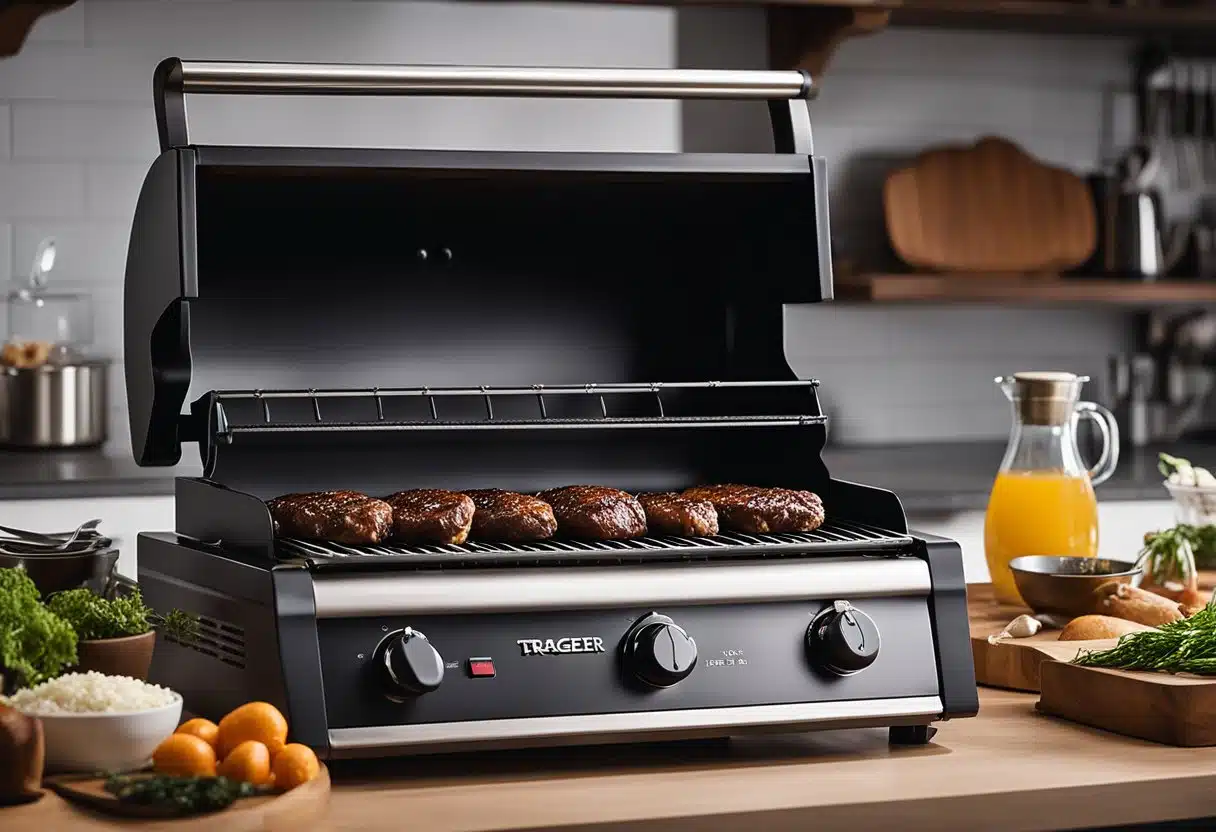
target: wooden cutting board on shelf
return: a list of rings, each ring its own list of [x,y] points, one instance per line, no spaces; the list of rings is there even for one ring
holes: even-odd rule
[[[1091,257],[1097,241],[1097,220],[1092,194],[1084,181],[1071,172],[1042,163],[1008,140],[988,137],[971,146],[950,146],[931,149],[919,155],[910,165],[889,174],[884,186],[884,207],[888,234],[895,253],[908,265],[919,271],[1054,275],[1079,266]]]

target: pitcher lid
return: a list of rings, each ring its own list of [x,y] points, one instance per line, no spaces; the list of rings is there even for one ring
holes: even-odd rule
[[[1042,425],[1065,424],[1071,419],[1079,394],[1081,384],[1089,381],[1089,377],[1061,371],[1022,371],[1003,381],[1012,382],[1013,390],[1006,390],[1013,400],[1019,416],[1024,423]]]

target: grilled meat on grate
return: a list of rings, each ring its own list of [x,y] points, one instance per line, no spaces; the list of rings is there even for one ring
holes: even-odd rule
[[[822,500],[814,492],[775,488],[763,488],[733,484],[692,487],[682,492],[685,497],[710,501],[717,511],[720,524],[725,528],[746,533],[773,533],[814,531],[824,522],[825,516]]]
[[[462,493],[441,489],[412,489],[395,493],[384,499],[393,510],[392,529],[392,540],[403,543],[462,544],[468,538],[474,514],[474,504],[471,498]]]
[[[475,506],[472,522],[472,538],[476,540],[508,542],[524,542],[544,540],[553,536],[557,529],[557,521],[551,506],[537,497],[499,489],[478,489],[464,492],[472,499]]]
[[[647,530],[645,512],[634,497],[621,490],[601,486],[575,485],[543,491],[537,496],[551,505],[557,521],[559,534],[566,537],[595,540],[622,539],[643,536]]]
[[[387,537],[392,527],[393,511],[389,504],[356,491],[341,490],[320,492],[287,494],[270,500],[267,505],[274,523],[275,536],[313,539],[353,545],[379,543]]]
[[[719,530],[717,513],[712,503],[707,500],[691,498],[677,493],[640,493],[637,498],[644,510],[649,533],[654,534],[689,536],[714,536]]]

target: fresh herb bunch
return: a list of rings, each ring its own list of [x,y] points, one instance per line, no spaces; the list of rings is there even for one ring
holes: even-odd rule
[[[140,635],[148,632],[153,628],[150,622],[151,610],[144,603],[140,593],[136,591],[124,596],[108,599],[97,595],[87,588],[77,588],[56,593],[47,601],[47,607],[54,613],[71,623],[80,640],[96,640]]]
[[[240,798],[258,794],[258,789],[252,785],[223,777],[158,775],[149,777],[135,777],[116,775],[108,778],[104,785],[105,790],[115,796],[119,801],[136,804],[158,806],[173,809],[182,814],[189,814],[216,811],[227,807]]]
[[[154,611],[144,603],[141,593],[137,590],[109,599],[101,597],[84,588],[61,591],[52,596],[47,604],[52,611],[72,624],[81,640],[117,638],[140,635],[156,629],[179,642],[190,643],[197,634],[197,618],[177,609],[163,615]]]
[[[151,620],[154,627],[170,639],[184,645],[188,645],[197,639],[199,631],[198,618],[195,616],[180,610],[173,610],[166,614],[152,613]]]
[[[35,685],[58,675],[64,668],[75,664],[77,657],[77,636],[71,624],[41,604],[41,596],[33,581],[22,568],[0,568],[0,672],[5,678],[5,685],[11,689]]]
[[[1184,672],[1203,675],[1216,675],[1216,599],[1191,617],[1161,626],[1157,629],[1135,632],[1122,636],[1114,648],[1100,651],[1082,651],[1073,662],[1079,665],[1110,668],[1177,673]]]
[[[1150,532],[1145,535],[1145,551],[1151,547],[1167,558],[1174,557],[1173,551],[1185,543],[1189,545],[1196,565],[1202,568],[1216,566],[1216,525],[1204,525],[1200,526],[1180,524],[1170,529],[1160,532]]]
[[[1194,543],[1199,539],[1193,526],[1179,525],[1167,530],[1147,533],[1144,538],[1144,546],[1137,557],[1137,563],[1143,565],[1146,573],[1157,586],[1164,586],[1171,581],[1188,587],[1196,578],[1197,561]]]

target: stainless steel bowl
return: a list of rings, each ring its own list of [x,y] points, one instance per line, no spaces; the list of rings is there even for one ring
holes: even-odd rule
[[[1011,560],[1010,567],[1019,593],[1024,601],[1034,612],[1060,616],[1074,617],[1099,612],[1096,590],[1107,583],[1131,583],[1140,573],[1140,569],[1135,563],[1108,559],[1058,556],[1025,556]]]
[[[108,417],[108,361],[95,360],[68,364],[48,364],[34,368],[0,367],[0,445],[16,448],[60,448],[98,446],[106,440]]]

